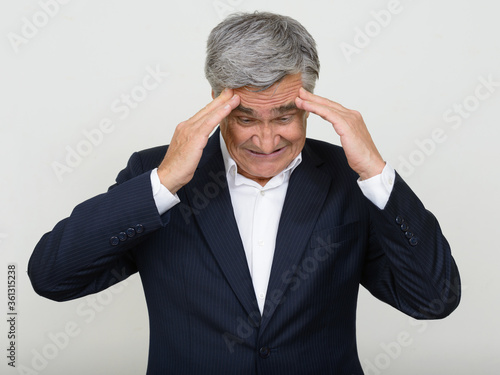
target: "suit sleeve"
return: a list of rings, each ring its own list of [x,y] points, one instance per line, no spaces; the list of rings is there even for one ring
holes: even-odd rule
[[[120,172],[114,185],[105,193],[92,198],[76,206],[70,216],[57,224],[52,231],[44,235],[34,249],[28,264],[28,274],[35,291],[42,296],[58,301],[69,300],[101,291],[137,272],[132,250],[140,250],[141,243],[149,234],[168,224],[169,212],[159,216],[153,197],[150,178],[150,171],[145,171],[142,164],[140,154],[135,153],[130,159],[126,168]]]
[[[370,243],[362,278],[362,284],[375,296],[416,319],[439,319],[447,316],[458,306],[461,293],[459,272],[451,253],[450,247],[436,219],[426,208],[397,173],[394,187],[386,206],[383,210],[368,202],[371,219],[371,230]]]

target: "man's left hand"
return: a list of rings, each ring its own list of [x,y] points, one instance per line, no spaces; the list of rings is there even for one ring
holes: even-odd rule
[[[350,167],[360,176],[361,180],[365,180],[381,173],[385,165],[385,163],[377,149],[371,137],[360,113],[356,111],[348,109],[337,103],[322,97],[312,94],[301,87],[299,95],[296,99],[296,104],[298,108],[317,114],[325,120],[331,123],[339,137]]]

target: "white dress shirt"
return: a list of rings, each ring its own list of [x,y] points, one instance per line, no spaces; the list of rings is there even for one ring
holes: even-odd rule
[[[291,173],[300,163],[302,159],[301,153],[296,157],[284,171],[274,177],[263,186],[252,180],[238,174],[236,164],[229,154],[222,136],[220,136],[220,146],[223,157],[230,196],[239,232],[243,245],[259,308],[262,314],[263,311],[272,264],[278,227]],[[380,209],[384,208],[389,198],[394,183],[395,175],[394,169],[387,164],[381,174],[364,181],[358,180],[358,184],[364,195]],[[156,169],[151,172],[151,180],[154,199],[160,215],[164,213],[180,202],[178,197],[171,194],[165,186],[161,184]]]
[[[246,256],[259,308],[262,314],[264,306],[268,283],[270,276],[279,221],[286,194],[291,173],[301,163],[302,159],[301,153],[289,164],[287,168],[267,182],[264,187],[258,183],[237,173],[237,165],[229,154],[222,136],[220,136],[220,146],[224,161],[229,190],[236,220]]]

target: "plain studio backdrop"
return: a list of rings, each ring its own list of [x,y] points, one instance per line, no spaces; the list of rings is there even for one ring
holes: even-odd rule
[[[499,161],[500,31],[498,3],[490,0],[419,1],[403,0],[350,1],[246,0],[136,1],[18,0],[0,5],[0,146],[1,156],[0,279],[5,282],[0,294],[0,325],[0,374],[100,375],[145,373],[149,333],[147,311],[139,277],[135,276],[99,294],[64,303],[53,302],[35,295],[26,273],[28,259],[37,241],[80,202],[107,190],[134,151],[168,143],[178,123],[190,117],[211,100],[210,89],[203,72],[206,40],[210,30],[232,11],[268,10],[298,18],[317,40],[322,69],[315,92],[361,112],[383,157],[394,166],[439,220],[461,272],[464,292],[460,306],[447,320],[418,322],[380,302],[361,287],[357,320],[359,355],[366,374],[499,374],[500,261],[497,216],[499,205]],[[9,367],[9,339],[7,271],[13,263],[16,267],[15,367]],[[311,115],[307,136],[339,144],[339,140],[329,123]]]

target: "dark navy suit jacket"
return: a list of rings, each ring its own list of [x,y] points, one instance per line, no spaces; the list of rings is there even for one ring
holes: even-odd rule
[[[158,214],[151,191],[150,171],[159,165],[165,154],[167,146],[134,153],[110,190],[77,206],[69,218],[63,220],[41,239],[30,260],[28,270],[34,289],[41,295],[58,301],[69,300],[100,291],[136,272],[140,273],[148,308],[150,324],[150,340],[148,374],[254,375],[259,374],[362,374],[356,346],[355,320],[358,290],[360,283],[375,296],[405,313],[420,319],[445,317],[457,307],[460,297],[459,274],[448,245],[436,220],[398,175],[390,198],[384,210],[379,209],[363,196],[356,182],[357,175],[349,168],[342,148],[308,138],[303,151],[303,161],[292,174],[281,215],[264,313],[260,315],[244,251],[234,216],[219,144],[219,130],[209,140],[193,179],[177,193],[181,202],[162,216]]]

